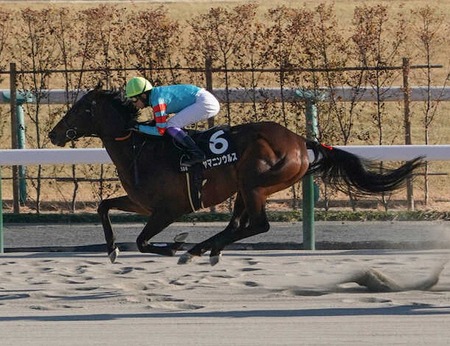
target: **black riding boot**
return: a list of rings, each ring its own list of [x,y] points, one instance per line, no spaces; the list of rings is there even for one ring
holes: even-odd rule
[[[182,164],[180,165],[189,167],[194,165],[198,163],[202,163],[205,159],[206,158],[205,153],[201,150],[190,136],[187,135],[178,142],[185,148],[187,153],[189,157],[185,159],[180,163]]]

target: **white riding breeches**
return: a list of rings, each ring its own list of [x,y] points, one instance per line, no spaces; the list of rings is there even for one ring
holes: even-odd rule
[[[211,93],[204,89],[201,89],[196,96],[196,102],[170,117],[167,122],[167,127],[175,127],[182,128],[200,121],[205,120],[216,115],[220,109],[220,105],[217,99]]]

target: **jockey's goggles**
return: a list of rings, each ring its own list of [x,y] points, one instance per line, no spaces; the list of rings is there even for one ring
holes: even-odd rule
[[[141,94],[134,96],[128,98],[132,101],[131,102],[135,103],[139,101],[140,99],[144,104],[145,102],[145,101],[143,97],[141,97],[145,94]]]

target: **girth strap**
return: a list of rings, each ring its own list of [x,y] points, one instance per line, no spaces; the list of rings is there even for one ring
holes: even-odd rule
[[[202,167],[197,168],[192,166],[191,170],[185,173],[187,187],[188,197],[192,211],[195,211],[204,207],[202,203],[201,193],[203,180]]]

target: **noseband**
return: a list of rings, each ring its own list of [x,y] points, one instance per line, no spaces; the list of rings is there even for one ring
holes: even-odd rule
[[[77,129],[78,128],[75,127],[67,129],[65,134],[67,139],[73,141],[77,139]],[[67,121],[64,121],[64,123],[67,127]]]

